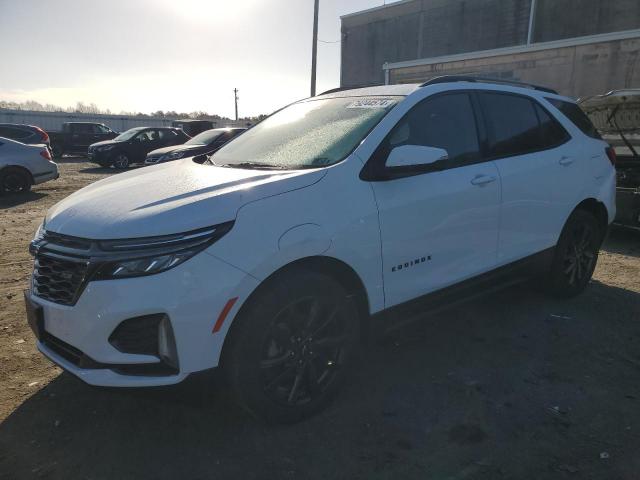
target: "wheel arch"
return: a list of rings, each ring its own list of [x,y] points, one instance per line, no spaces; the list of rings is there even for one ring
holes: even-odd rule
[[[279,268],[262,281],[249,295],[235,315],[223,342],[219,364],[224,366],[227,348],[233,343],[233,339],[238,326],[237,319],[241,316],[243,311],[255,296],[270,282],[277,281],[280,277],[302,270],[323,274],[338,282],[355,300],[359,315],[361,336],[364,341],[369,337],[370,322],[367,321],[370,315],[370,306],[368,293],[362,280],[353,268],[343,261],[330,256],[309,256],[291,262]]]
[[[594,215],[598,222],[603,238],[606,234],[610,220],[608,211],[604,203],[594,198],[587,198],[578,204],[571,213],[580,210],[585,211]]]
[[[34,179],[32,173],[26,168],[22,166],[18,165],[12,165],[10,164],[0,168],[0,176],[8,170],[19,170],[27,174],[28,177],[30,181],[31,185],[34,185]]]

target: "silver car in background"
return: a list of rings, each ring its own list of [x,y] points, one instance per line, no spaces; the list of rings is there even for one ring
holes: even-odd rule
[[[31,186],[59,178],[58,165],[51,160],[51,155],[46,145],[28,145],[0,136],[0,194],[23,193],[28,192]]]

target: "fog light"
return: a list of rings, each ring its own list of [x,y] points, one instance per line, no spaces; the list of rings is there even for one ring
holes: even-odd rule
[[[164,316],[159,325],[158,332],[158,354],[162,361],[179,371],[178,359],[174,334],[171,324],[168,317]]]

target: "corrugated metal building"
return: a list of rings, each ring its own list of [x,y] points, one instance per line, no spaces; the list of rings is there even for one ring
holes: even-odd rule
[[[420,82],[441,74],[476,74],[548,85],[567,95],[578,97],[597,94],[614,89],[640,86],[640,0],[405,0],[388,5],[348,15],[342,17],[342,53],[341,86],[346,87],[375,84]]]

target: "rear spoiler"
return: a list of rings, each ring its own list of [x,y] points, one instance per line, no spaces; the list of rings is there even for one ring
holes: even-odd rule
[[[633,143],[640,144],[640,89],[613,90],[605,94],[579,99],[578,103],[602,135],[618,135],[626,147],[630,150],[634,157],[640,159],[640,156],[634,147]],[[636,137],[630,140],[629,136]]]

